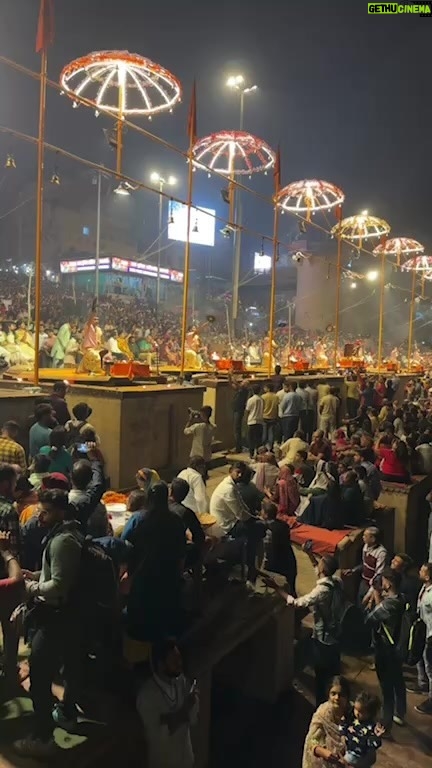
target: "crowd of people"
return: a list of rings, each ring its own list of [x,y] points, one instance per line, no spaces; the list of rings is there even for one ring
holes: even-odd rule
[[[234,336],[227,324],[225,311],[207,310],[205,298],[199,311],[190,313],[190,342],[186,346],[192,354],[185,367],[200,369],[213,366],[217,360],[230,359],[242,361],[249,366],[269,366],[269,354],[285,367],[299,363],[325,369],[334,363],[334,334],[323,329],[308,331],[288,324],[283,318],[286,313],[283,301],[278,311],[271,352],[268,331],[268,307],[256,305],[252,324],[243,308],[244,320]],[[120,296],[100,295],[97,311],[100,321],[104,349],[110,361],[135,359],[157,365],[161,363],[178,367],[181,360],[181,338],[180,307],[157,309],[148,292],[145,296],[125,295]],[[92,293],[79,291],[79,297],[57,282],[47,278],[43,280],[39,347],[41,367],[75,367],[80,363],[86,323],[93,297]],[[22,276],[9,271],[3,272],[0,293],[0,356],[7,365],[30,368],[34,365],[35,349],[34,329],[29,317],[34,306],[34,291],[29,298],[27,280]],[[341,334],[337,358],[341,364],[347,344],[366,367],[373,364],[377,354],[377,340],[372,338],[358,339],[348,332]],[[399,367],[407,364],[407,346],[405,342],[399,347],[386,346],[384,354]],[[410,362],[420,365],[427,362],[429,354],[427,348],[414,346]],[[227,297],[207,302],[210,307],[223,305]]]
[[[30,646],[29,673],[34,716],[33,732],[14,745],[19,755],[48,759],[57,752],[52,733],[57,725],[72,731],[82,715],[94,718],[104,685],[123,695],[126,680],[144,729],[150,768],[193,768],[191,728],[199,713],[198,684],[186,676],[178,643],[201,612],[204,601],[234,575],[244,583],[245,594],[253,595],[260,578],[298,613],[313,612],[313,637],[297,640],[295,655],[297,673],[307,664],[314,666],[317,706],[305,744],[304,768],[316,768],[333,763],[367,768],[374,763],[382,739],[390,736],[394,724],[402,726],[406,713],[406,686],[399,637],[406,606],[424,625],[424,642],[418,659],[416,691],[427,695],[416,711],[432,715],[432,566],[424,563],[416,576],[413,562],[402,552],[392,556],[383,546],[374,518],[382,481],[410,482],[412,473],[432,471],[431,418],[428,381],[411,381],[402,400],[396,400],[399,382],[348,378],[349,413],[344,413],[338,392],[325,383],[292,385],[277,371],[263,389],[255,380],[233,381],[233,429],[240,451],[246,436],[251,461],[236,460],[210,495],[207,481],[215,428],[209,406],[190,414],[183,431],[192,440],[189,464],[167,485],[150,466],[136,471],[136,488],[124,499],[127,509],[121,524],[109,512],[103,442],[91,422],[92,411],[84,401],[68,411],[66,384],[56,383],[51,394],[40,398],[28,428],[8,420],[0,434],[0,614],[3,636],[3,683],[9,691],[19,685],[18,642],[21,635]],[[290,527],[297,521],[330,528],[357,526],[365,530],[362,560],[352,572],[337,576],[338,562],[333,556],[315,557],[309,542],[305,547],[318,576],[315,587],[307,594],[297,595],[297,563],[291,544]],[[364,654],[373,654],[383,704],[362,690],[351,705],[347,682],[339,677],[346,625],[354,625]],[[356,605],[349,604],[344,591],[344,579],[359,579]],[[61,670],[64,687],[63,701],[53,700],[51,685]]]

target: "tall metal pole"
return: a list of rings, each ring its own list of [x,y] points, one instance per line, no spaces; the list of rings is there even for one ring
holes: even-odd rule
[[[415,301],[415,292],[416,274],[416,270],[413,268],[412,273],[411,302],[410,305],[409,330],[408,339],[408,371],[412,370],[411,369],[412,359],[412,353],[414,330],[414,323]]]
[[[97,218],[96,241],[95,268],[95,296],[97,301],[99,298],[99,283],[100,261],[100,246],[101,224],[101,188],[102,178],[101,173],[102,172],[98,171],[97,192]]]
[[[241,259],[241,244],[242,232],[241,228],[242,222],[242,211],[240,195],[240,190],[236,190],[232,186],[232,193],[235,197],[235,211],[234,220],[236,227],[234,235],[234,251],[232,279],[233,285],[232,310],[232,316],[233,334],[235,337],[235,322],[238,316],[239,290],[240,271]],[[244,89],[240,93],[240,113],[239,130],[242,131],[244,123]]]
[[[33,267],[31,264],[28,277],[28,281],[27,304],[27,310],[28,324],[30,324],[31,320],[31,299],[32,281],[33,271]]]
[[[119,177],[122,172],[123,142],[123,123],[124,111],[125,89],[125,81],[126,73],[123,65],[118,65],[118,85],[119,89],[118,100],[118,110],[117,133],[116,139],[117,143],[116,172]]]
[[[39,385],[39,361],[40,339],[41,300],[42,278],[42,250],[44,183],[44,151],[46,112],[47,68],[47,51],[45,46],[41,54],[40,90],[39,99],[39,121],[37,171],[37,196],[36,229],[35,274],[35,352],[34,375],[34,384]]]
[[[338,233],[337,262],[336,285],[336,298],[335,321],[334,355],[334,369],[336,372],[337,366],[337,360],[339,341],[340,313],[340,294],[342,270],[342,252],[340,230]]]
[[[273,239],[272,270],[271,275],[271,287],[270,306],[269,321],[268,370],[268,375],[271,376],[272,372],[274,333],[276,301],[276,272],[278,256],[278,241],[279,213],[278,196],[280,189],[280,179],[281,175],[280,158],[280,148],[278,148],[274,174],[274,198],[273,196],[274,208]]]
[[[384,310],[385,288],[386,259],[386,255],[383,248],[381,255],[380,285],[380,294],[379,317],[378,353],[378,371],[381,371],[383,355],[383,336]]]
[[[196,86],[194,82],[191,104],[190,107],[188,131],[189,136],[188,157],[188,183],[187,204],[188,208],[187,213],[187,234],[185,246],[184,265],[184,277],[183,296],[182,319],[181,348],[180,376],[183,377],[185,368],[186,346],[189,290],[190,264],[191,245],[190,240],[191,210],[192,206],[194,169],[193,162],[193,149],[196,138]]]
[[[161,285],[160,280],[161,258],[161,248],[162,228],[163,206],[163,192],[164,180],[160,176],[159,181],[159,228],[158,251],[158,263],[157,286],[157,311],[159,311],[160,293],[160,289]]]

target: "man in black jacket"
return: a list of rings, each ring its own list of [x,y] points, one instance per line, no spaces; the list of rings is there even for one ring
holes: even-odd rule
[[[387,568],[382,572],[380,589],[373,588],[373,600],[374,606],[366,618],[366,624],[372,628],[373,642],[375,653],[376,670],[382,693],[383,701],[383,714],[382,723],[387,733],[391,732],[393,722],[399,725],[403,725],[406,712],[406,689],[403,674],[402,663],[397,654],[397,645],[405,602],[400,594],[401,574],[392,568]]]

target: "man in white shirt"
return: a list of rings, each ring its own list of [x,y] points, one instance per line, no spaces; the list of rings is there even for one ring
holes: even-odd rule
[[[200,420],[197,420],[194,412],[190,410],[190,416],[184,430],[184,435],[193,435],[190,456],[201,456],[207,464],[211,461],[212,455],[212,447],[213,435],[217,427],[209,421],[212,415],[212,408],[209,406],[205,406],[199,410],[199,416]]]
[[[256,583],[256,557],[258,542],[264,538],[266,530],[265,525],[256,517],[251,515],[236,486],[241,479],[247,469],[245,462],[238,461],[234,463],[230,469],[229,474],[214,490],[210,502],[210,514],[215,517],[218,525],[226,535],[232,538],[246,539],[246,558],[248,569],[247,577],[249,582]]]
[[[259,384],[254,384],[252,388],[253,395],[248,400],[246,404],[248,435],[248,441],[250,457],[252,460],[258,448],[262,445],[263,429],[264,422],[263,413],[264,404],[262,398],[260,397],[261,385]]]
[[[189,466],[178,474],[178,477],[185,480],[189,485],[189,491],[183,502],[184,506],[192,510],[197,515],[209,513],[209,501],[205,484],[204,479],[206,472],[206,465],[204,459],[199,456],[192,456],[189,461]]]
[[[165,640],[153,646],[151,661],[152,675],[143,682],[138,692],[136,705],[138,713],[145,729],[145,738],[148,751],[146,765],[150,768],[194,768],[194,756],[191,739],[190,726],[195,724],[198,716],[199,705],[198,692],[195,683],[189,684],[183,672],[182,658],[174,640]]]

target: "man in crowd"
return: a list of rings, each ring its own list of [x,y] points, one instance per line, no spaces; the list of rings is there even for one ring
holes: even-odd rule
[[[320,428],[324,433],[327,436],[331,435],[337,427],[337,412],[339,405],[339,401],[334,393],[334,389],[332,388],[329,393],[323,396],[319,404],[320,424]]]
[[[372,593],[372,604],[370,612],[366,615],[366,624],[372,631],[376,670],[381,689],[383,700],[383,711],[382,722],[386,735],[390,734],[393,724],[403,725],[406,712],[406,690],[403,676],[402,663],[398,656],[396,647],[402,614],[405,608],[404,601],[400,593],[401,574],[391,568],[385,568],[382,573],[381,585],[379,589],[374,587]]]
[[[237,454],[242,452],[243,448],[242,427],[246,404],[248,397],[247,381],[245,380],[231,379],[231,385],[233,389],[233,398],[232,402],[233,418],[233,427],[235,439],[235,445],[234,449]]]
[[[331,444],[324,435],[323,430],[318,430],[313,434],[313,438],[309,448],[309,452],[308,456],[311,461],[316,462],[319,460],[330,461],[332,456],[332,448]]]
[[[257,449],[262,445],[264,417],[263,416],[264,408],[263,401],[260,395],[261,388],[260,384],[256,383],[252,386],[252,394],[247,401],[246,406],[248,434],[248,442],[250,458],[252,459],[256,454]]]
[[[360,604],[367,603],[372,594],[376,577],[381,575],[385,567],[387,558],[387,551],[384,546],[380,543],[380,530],[372,525],[365,530],[363,536],[362,563],[354,568],[342,571],[344,576],[354,573],[361,573],[361,579],[358,594],[358,600]]]
[[[265,383],[263,388],[265,393],[262,395],[263,407],[263,411],[264,427],[263,431],[262,444],[272,451],[275,440],[277,436],[279,400],[273,389],[273,384],[269,383]]]
[[[304,434],[307,441],[310,441],[312,433],[313,419],[313,405],[307,388],[306,387],[306,381],[302,380],[298,384],[296,392],[302,398],[302,404],[300,412],[300,427]]]
[[[312,412],[310,429],[311,429],[309,439],[317,427],[318,403],[318,392],[314,382],[308,381],[306,385],[306,391],[309,397],[310,405]]]
[[[184,434],[188,436],[192,436],[192,440],[190,456],[199,456],[203,458],[208,468],[212,455],[212,442],[216,427],[210,420],[212,415],[212,408],[209,406],[204,406],[199,410],[199,414],[190,409],[189,418],[184,430]]]
[[[332,677],[340,673],[340,641],[338,632],[342,618],[338,613],[343,603],[343,589],[341,581],[335,576],[338,566],[337,560],[332,555],[326,555],[318,560],[311,551],[309,546],[305,545],[304,549],[307,553],[316,571],[317,579],[315,587],[308,593],[299,598],[295,598],[282,589],[271,579],[265,579],[267,586],[276,590],[287,603],[299,609],[306,608],[313,612],[314,624],[311,646],[304,644],[298,648],[298,665],[301,670],[308,661],[312,660],[315,672],[316,698],[317,706],[327,700],[328,685]]]
[[[69,493],[69,502],[73,510],[74,516],[82,525],[85,531],[91,516],[98,513],[98,507],[100,507],[100,501],[104,491],[105,483],[102,466],[97,459],[98,455],[90,450],[87,454],[87,458],[78,460],[73,466],[71,475],[72,489]],[[106,509],[104,513],[106,517]]]
[[[67,523],[70,512],[67,493],[58,489],[40,492],[40,522],[47,530],[47,543],[43,556],[41,573],[25,572],[28,595],[36,602],[32,618],[32,637],[30,663],[30,689],[33,705],[35,721],[33,735],[15,743],[16,751],[22,756],[39,759],[50,758],[57,752],[53,736],[55,724],[53,716],[60,720],[62,716],[73,721],[76,717],[76,706],[79,702],[82,673],[81,665],[82,645],[82,623],[71,603],[73,589],[78,581],[81,558],[81,545],[73,523]],[[62,707],[53,711],[52,682],[62,664],[65,692]]]
[[[280,365],[276,365],[274,371],[275,371],[271,378],[271,382],[274,392],[278,392],[283,387],[284,377],[281,372],[282,370]]]
[[[51,405],[47,403],[43,403],[35,407],[35,417],[36,421],[30,429],[29,436],[29,454],[30,458],[34,458],[39,452],[42,447],[49,444],[49,437],[55,422],[53,418],[53,409]]]
[[[67,385],[63,382],[56,382],[53,387],[53,391],[50,397],[50,402],[55,413],[58,424],[64,426],[71,418],[71,416],[66,401]]]
[[[197,719],[199,703],[197,687],[189,684],[184,674],[181,654],[174,640],[168,639],[153,645],[151,660],[151,674],[140,687],[137,698],[137,710],[145,729],[145,738],[147,746],[147,768],[194,768],[194,758],[190,729]]]
[[[247,580],[253,585],[256,580],[256,558],[258,543],[265,537],[265,527],[259,520],[250,513],[236,486],[241,480],[248,468],[244,462],[235,462],[231,467],[228,475],[215,489],[210,500],[210,514],[214,516],[219,526],[225,535],[246,540],[246,557],[248,569]]]
[[[292,437],[282,444],[280,448],[282,456],[282,460],[279,462],[279,466],[290,464],[294,463],[297,455],[298,451],[307,451],[308,447],[308,444],[305,440],[305,436],[302,430],[297,430]]]
[[[426,693],[426,699],[415,707],[416,711],[424,715],[432,715],[432,563],[427,563],[422,565],[419,572],[422,585],[418,598],[417,605],[417,612],[426,625],[426,642],[422,659],[417,665],[418,685],[406,688],[410,691],[417,693]]]
[[[296,391],[296,384],[292,382],[289,382],[283,385],[284,393],[280,400],[279,413],[282,423],[282,430],[284,442],[290,439],[294,434],[298,426],[301,408],[303,403],[302,399]]]
[[[207,514],[209,510],[209,500],[204,479],[206,475],[206,465],[203,458],[199,456],[192,456],[189,461],[188,467],[179,473],[178,477],[186,481],[189,486],[189,491],[184,500],[184,505],[193,511],[196,515]]]
[[[19,433],[19,425],[14,421],[7,421],[2,428],[0,439],[0,463],[10,464],[19,466],[24,473],[27,468],[25,452],[23,447],[16,441]]]

